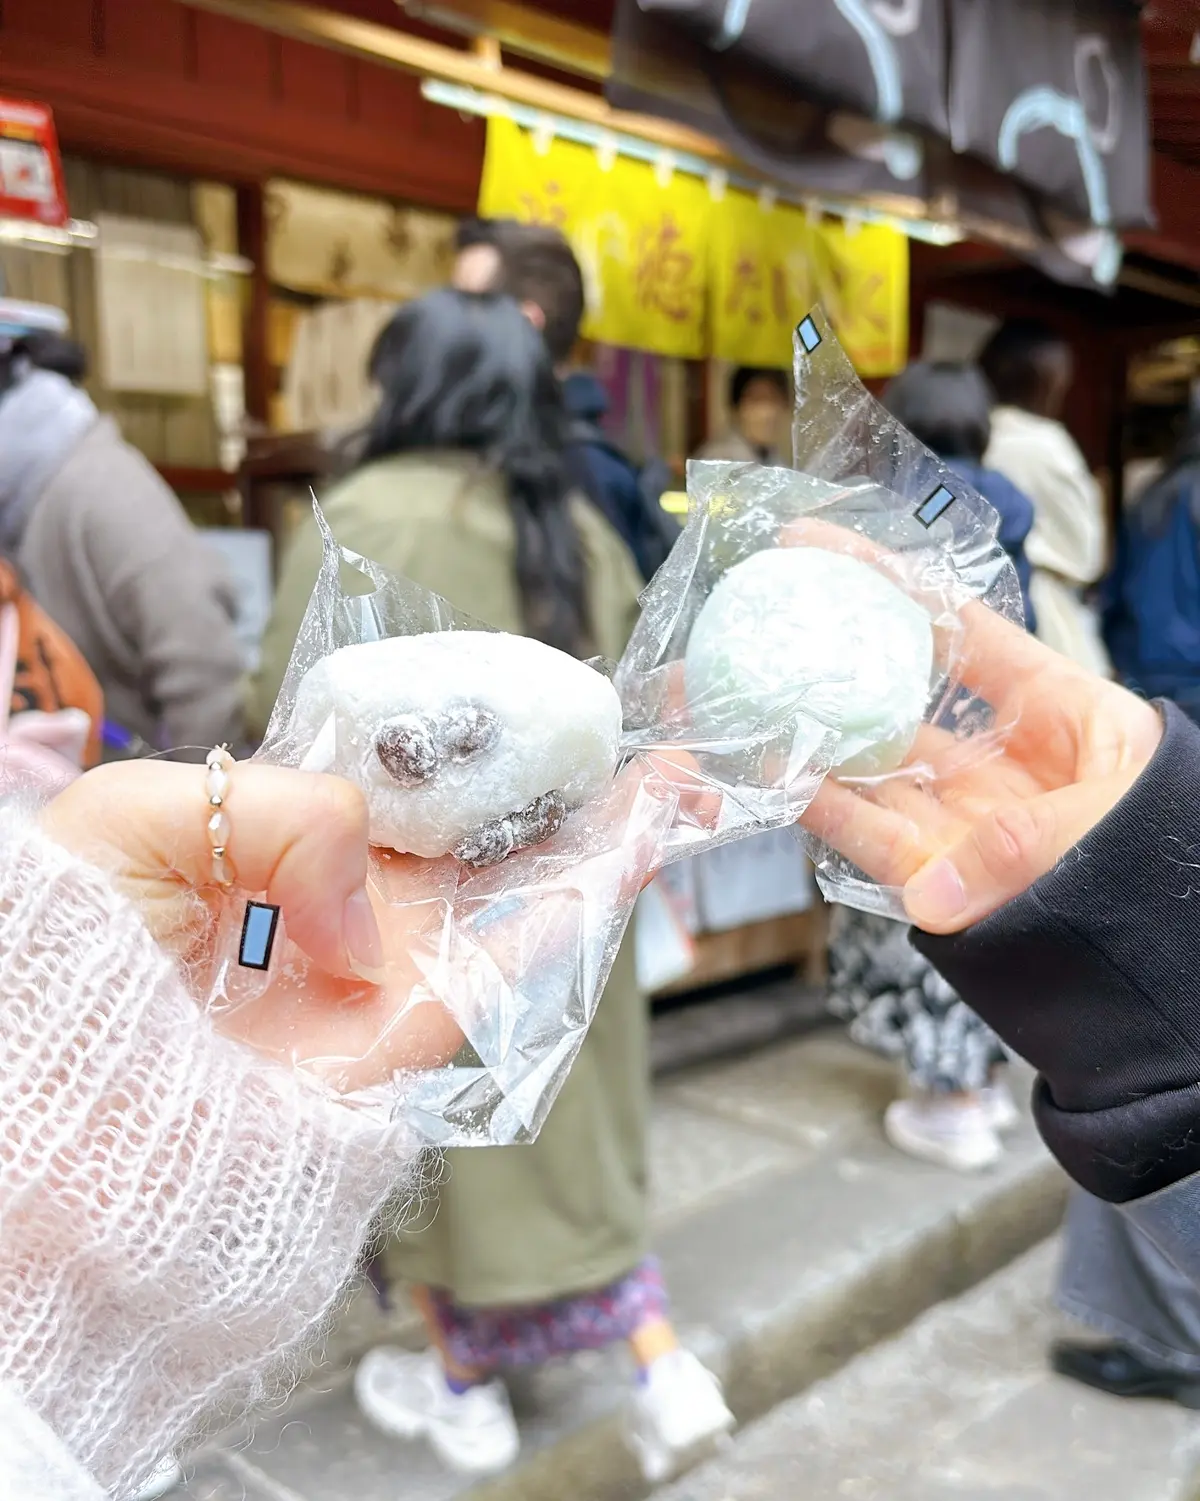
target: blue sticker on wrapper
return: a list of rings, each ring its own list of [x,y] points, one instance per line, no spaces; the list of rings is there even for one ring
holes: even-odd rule
[[[807,352],[813,353],[822,341],[821,336],[812,317],[807,315],[797,326],[797,333],[800,340]]]
[[[957,497],[944,485],[940,485],[921,505],[914,514],[917,520],[927,528],[948,510]]]
[[[280,910],[278,906],[250,901],[247,905],[239,947],[239,963],[242,967],[264,971],[268,969],[277,931]]]

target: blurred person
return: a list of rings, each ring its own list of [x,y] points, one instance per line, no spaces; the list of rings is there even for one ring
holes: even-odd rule
[[[1148,697],[1166,697],[1177,703],[1195,720],[1200,721],[1200,413],[1193,413],[1166,467],[1125,510],[1119,525],[1116,560],[1108,591],[1111,603],[1106,613],[1106,637],[1118,675],[1128,687]]]
[[[127,734],[158,748],[196,748],[240,739],[241,656],[234,628],[235,603],[219,559],[205,546],[171,489],[74,382],[86,371],[83,352],[69,340],[35,334],[6,341],[0,353],[0,548],[14,558],[32,595],[80,650],[102,688],[109,718]]]
[[[782,369],[739,366],[731,374],[728,393],[731,427],[725,434],[706,443],[694,454],[697,459],[777,465],[789,463],[786,455],[791,411],[791,388],[788,376]]]
[[[658,1265],[648,1256],[646,1134],[649,1099],[648,1012],[637,986],[632,939],[623,945],[581,1053],[535,1144],[524,1148],[452,1150],[430,1224],[390,1244],[384,1259],[387,1276],[410,1283],[432,1345],[423,1356],[381,1347],[364,1358],[355,1381],[361,1409],[382,1430],[403,1438],[427,1437],[443,1461],[465,1472],[491,1473],[516,1459],[520,1440],[501,1370],[626,1340],[638,1367],[632,1438],[649,1479],[661,1478],[683,1457],[733,1424],[716,1381],[675,1339]],[[639,577],[625,545],[597,511],[571,493],[564,456],[565,416],[547,345],[509,297],[446,290],[405,306],[379,337],[370,364],[382,394],[358,470],[332,490],[323,503],[327,519],[340,544],[418,582],[493,627],[535,637],[578,656],[619,657],[638,614]],[[281,682],[321,562],[321,536],[312,521],[302,524],[284,561],[273,616],[266,634],[253,718],[264,725]]]
[[[644,581],[649,581],[666,560],[681,531],[678,521],[661,508],[660,498],[674,483],[670,468],[660,460],[651,460],[641,471],[605,431],[610,399],[601,381],[589,371],[572,371],[563,382],[563,398],[569,420],[566,452],[569,472],[577,487],[594,501],[630,548]]]
[[[35,367],[62,375],[76,385],[82,385],[86,379],[89,368],[87,352],[83,345],[67,336],[44,330],[27,333],[21,340],[21,348],[25,356]]]
[[[520,221],[509,218],[468,217],[459,222],[455,235],[451,286],[456,290],[478,294],[498,291],[504,272],[502,254],[496,242],[501,231],[509,232],[522,228]],[[541,328],[545,316],[544,310],[522,301],[522,310]],[[562,359],[568,359],[574,344],[573,340]],[[582,279],[580,275],[581,314],[582,318]],[[564,238],[556,231],[552,231],[560,239]]]
[[[457,290],[473,293],[504,293],[514,299],[530,322],[543,336],[554,368],[561,376],[568,370],[586,308],[586,296],[582,269],[566,238],[552,226],[528,224],[506,219],[468,219],[458,230],[452,285]]]
[[[1052,1348],[1052,1365],[1062,1374],[1116,1396],[1165,1398],[1188,1408],[1200,1408],[1200,1292],[1142,1232],[1101,1199],[1079,1191],[1073,1195],[1067,1216],[1058,1300],[1063,1310],[1104,1337],[1099,1343],[1063,1339]],[[1194,720],[1200,718],[1200,418],[1194,415],[1166,468],[1121,518],[1105,633],[1118,675],[1135,692],[1173,701]]]
[[[1031,570],[1025,547],[1035,521],[1034,504],[1008,477],[984,463],[992,439],[992,394],[979,367],[965,362],[914,362],[888,384],[882,403],[903,426],[974,488],[999,514],[998,540],[1014,564],[1022,591],[1027,629],[1036,628],[1030,600]]]
[[[883,1117],[886,1136],[897,1149],[947,1167],[969,1172],[993,1166],[1001,1158],[1003,1137],[1020,1119],[1003,1073],[1007,1057],[997,1037],[910,943],[906,924],[838,905],[832,914],[830,936],[830,1005],[835,1014],[850,1020],[853,1039],[902,1062],[908,1095],[891,1103]],[[1000,520],[998,539],[1016,565],[1029,620],[1029,572],[1023,545],[1033,523],[1033,504],[1006,479],[982,464],[989,440],[991,394],[979,369],[966,364],[918,362],[910,366],[887,386],[882,403],[911,433],[996,507]]]
[[[530,321],[542,333],[562,386],[569,422],[565,450],[568,472],[573,484],[594,503],[632,552],[644,580],[649,580],[665,560],[679,534],[680,526],[658,503],[671,478],[665,464],[653,461],[640,471],[604,428],[610,404],[604,386],[592,372],[570,368],[586,306],[583,272],[567,240],[557,229],[511,220],[466,220],[458,232],[453,285],[463,291],[504,292],[515,298]]]
[[[1045,643],[1093,671],[1106,675],[1112,668],[1102,641],[1098,616],[1084,599],[1084,591],[1097,583],[1105,565],[1106,537],[1103,497],[1083,455],[1060,418],[1074,375],[1074,359],[1069,344],[1045,325],[1032,320],[1010,320],[997,329],[980,354],[980,365],[996,398],[985,464],[1007,478],[1034,503],[1034,523],[1025,547],[1033,572],[1029,594],[1039,636]]]
[[[1025,489],[1035,504],[1035,522],[1026,546],[1034,571],[1032,595],[1040,636],[1047,644],[1096,673],[1112,673],[1097,614],[1084,600],[1083,589],[1096,582],[1104,565],[1105,533],[1102,497],[1083,456],[1059,418],[1074,372],[1073,354],[1065,341],[1041,324],[1020,320],[1002,325],[979,357],[998,401],[987,461]],[[1127,1224],[1113,1207],[1096,1197],[1075,1193],[1066,1220],[1057,1300],[1068,1314],[1108,1337],[1099,1346],[1068,1339],[1055,1343],[1050,1361],[1063,1374],[1116,1395],[1167,1395],[1188,1402],[1193,1389],[1200,1401],[1200,1292],[1182,1278],[1133,1225]],[[1160,555],[1155,585],[1163,588],[1168,572],[1186,578],[1187,560]],[[1154,601],[1154,610],[1167,605],[1167,597]]]

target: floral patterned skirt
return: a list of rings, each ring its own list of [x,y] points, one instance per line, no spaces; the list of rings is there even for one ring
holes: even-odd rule
[[[864,1046],[902,1060],[912,1086],[932,1094],[974,1091],[984,1087],[994,1066],[1007,1060],[997,1035],[974,1013],[909,941],[907,924],[839,906],[834,909],[830,932],[830,1008],[834,1015],[850,1021],[850,1036]]]
[[[659,1264],[654,1258],[648,1258],[631,1272],[603,1289],[525,1307],[491,1308],[465,1307],[456,1303],[447,1292],[430,1288],[429,1293],[447,1349],[458,1364],[481,1371],[543,1364],[548,1360],[586,1350],[599,1349],[627,1339],[649,1323],[668,1317],[668,1299]]]

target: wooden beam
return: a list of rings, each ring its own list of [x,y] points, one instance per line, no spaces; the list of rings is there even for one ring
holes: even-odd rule
[[[260,184],[238,186],[236,193],[238,252],[253,263],[243,314],[243,358],[245,411],[248,418],[265,425],[269,424],[272,384],[269,344],[270,289],[266,264],[266,224],[264,194]]]
[[[423,133],[416,151],[406,131],[385,129],[338,111],[334,99],[303,109],[239,85],[223,88],[220,75],[197,78],[132,65],[127,58],[96,60],[91,54],[56,52],[39,39],[4,32],[0,71],[7,91],[50,104],[64,151],[148,168],[249,186],[280,175],[460,214],[471,212],[477,201],[485,130],[461,125],[453,115],[428,106],[433,117],[448,115],[437,134]]]
[[[158,472],[165,482],[178,493],[207,494],[221,494],[236,488],[238,479],[237,474],[218,468],[213,468],[159,465]]]
[[[602,97],[511,69],[495,69],[470,52],[439,44],[393,28],[355,19],[295,0],[175,0],[181,4],[208,11],[294,39],[323,46],[421,76],[437,78],[521,103],[531,108],[583,120],[605,130],[636,136],[664,147],[726,165],[735,164],[731,154],[707,136],[668,121],[613,109]]]
[[[1125,265],[1119,275],[1120,283],[1133,289],[1188,307],[1200,309],[1200,287],[1190,286],[1173,278],[1146,271],[1140,268]]]
[[[404,13],[429,25],[472,35],[489,35],[514,54],[553,65],[558,68],[597,80],[604,80],[611,70],[611,44],[608,36],[602,31],[554,17],[508,0],[396,0]]]

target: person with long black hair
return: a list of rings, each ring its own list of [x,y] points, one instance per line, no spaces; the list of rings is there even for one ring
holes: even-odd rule
[[[649,1099],[647,1009],[637,987],[631,943],[624,944],[584,1047],[535,1145],[517,1150],[455,1150],[422,1229],[392,1242],[382,1260],[387,1278],[408,1281],[428,1328],[433,1350],[425,1356],[378,1348],[359,1367],[356,1388],[362,1408],[377,1425],[398,1436],[427,1436],[443,1460],[465,1471],[488,1472],[509,1464],[519,1451],[517,1430],[499,1370],[621,1340],[629,1341],[639,1370],[632,1433],[648,1479],[662,1478],[678,1457],[732,1424],[715,1379],[676,1343],[660,1273],[648,1253],[645,1142]],[[598,511],[571,490],[564,459],[566,419],[546,342],[514,300],[445,289],[403,307],[380,335],[369,368],[382,393],[356,468],[322,502],[339,543],[417,582],[490,626],[535,637],[578,656],[619,657],[637,614],[638,574],[629,551]],[[253,718],[266,723],[319,568],[321,545],[315,522],[304,522],[284,561],[274,614],[265,639]]]

